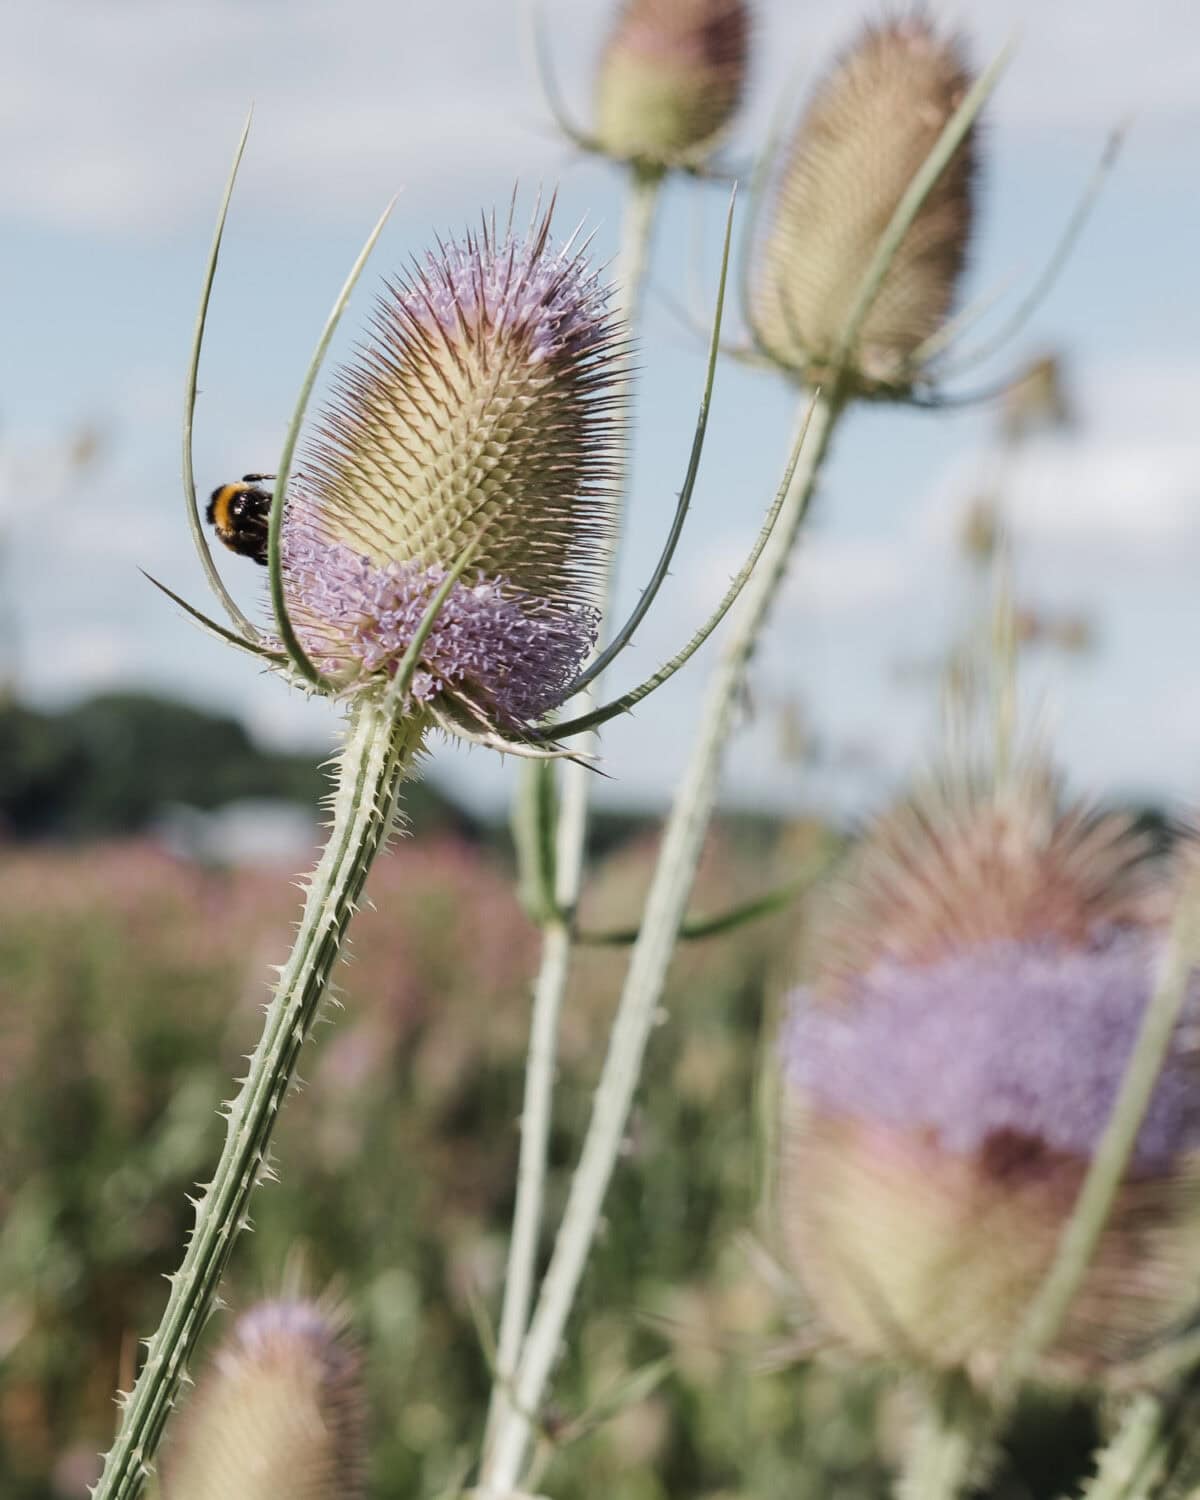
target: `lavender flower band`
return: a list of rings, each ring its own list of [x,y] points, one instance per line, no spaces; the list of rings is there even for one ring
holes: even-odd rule
[[[456,582],[437,616],[421,653],[422,668],[413,679],[412,697],[425,704],[447,689],[459,688],[513,726],[535,722],[555,706],[596,642],[600,613],[590,606],[547,601],[480,574],[475,582]],[[323,540],[312,526],[298,522],[285,528],[285,569],[300,639],[327,674],[344,674],[356,664],[365,673],[391,672],[410,644],[447,570],[399,561],[380,566],[341,543]]]
[[[806,988],[796,992],[782,1041],[786,1075],[814,1109],[905,1129],[930,1130],[948,1153],[973,1154],[998,1132],[1014,1131],[1042,1141],[1048,1148],[1083,1158],[1091,1155],[1107,1122],[1154,983],[1160,940],[1135,929],[1110,929],[1081,949],[1054,941],[1000,941],[965,950],[925,967],[879,962],[837,1006],[815,1001]],[[1200,1018],[1200,982],[1194,981],[1186,1009],[1136,1144],[1134,1168],[1150,1172],[1200,1145],[1200,1080],[1188,1040]]]

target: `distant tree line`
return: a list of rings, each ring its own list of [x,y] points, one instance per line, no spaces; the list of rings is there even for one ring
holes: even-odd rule
[[[164,808],[176,803],[207,811],[246,797],[280,799],[315,809],[328,788],[317,753],[284,754],[260,748],[237,719],[150,694],[127,692],[93,696],[59,712],[44,712],[12,700],[0,705],[0,837],[21,840],[46,838],[81,839],[136,833],[151,825]],[[474,819],[425,780],[410,785],[404,800],[409,823],[422,827],[439,826],[473,836],[479,831]]]

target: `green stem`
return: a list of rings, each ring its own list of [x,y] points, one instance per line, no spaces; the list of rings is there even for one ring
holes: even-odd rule
[[[527,1329],[541,1233],[560,1015],[569,977],[574,914],[580,895],[586,849],[592,774],[585,766],[570,762],[564,766],[554,842],[554,913],[543,927],[541,960],[534,991],[522,1113],[516,1198],[497,1343],[496,1377],[487,1424],[489,1435],[506,1414],[511,1384]],[[626,205],[617,271],[618,314],[628,330],[635,328],[639,316],[662,179],[661,173],[633,170]],[[622,517],[618,514],[614,542],[604,582],[605,614],[610,609],[615,588]],[[622,509],[627,495],[630,463],[629,440],[627,436],[615,492]],[[548,773],[532,764],[524,773],[529,780]],[[585,700],[598,690],[599,682],[592,683]]]
[[[1082,1500],[1140,1500],[1156,1492],[1167,1466],[1167,1446],[1164,1441],[1165,1404],[1158,1396],[1141,1392],[1133,1400],[1114,1438],[1100,1453],[1096,1475],[1082,1493]]]
[[[213,1179],[196,1206],[196,1222],[181,1266],[173,1276],[165,1310],[134,1389],[124,1401],[121,1423],[92,1500],[132,1500],[141,1493],[164,1427],[200,1335],[216,1303],[219,1285],[238,1235],[246,1225],[249,1202],[255,1187],[269,1174],[268,1155],[273,1129],[322,999],[368,871],[392,827],[400,783],[421,742],[425,726],[420,718],[395,722],[380,703],[363,700],[354,711],[339,765],[330,836],[308,886],[296,941],[268,1009],[264,1029],[237,1098],[228,1109],[226,1138]]]
[[[600,1217],[602,1205],[623,1138],[643,1056],[697,868],[716,794],[722,753],[734,719],[745,668],[784,577],[788,560],[806,516],[842,405],[842,393],[836,382],[834,390],[815,399],[807,440],[770,542],[742,597],[741,607],[709,688],[700,732],[665,828],[662,848],[615,1019],[587,1134],[552,1255],[513,1382],[512,1397],[496,1425],[478,1486],[483,1494],[509,1495],[517,1484],[530,1435],[529,1416],[540,1404]]]
[[[904,1467],[896,1487],[897,1500],[956,1500],[965,1488],[974,1470],[978,1434],[982,1425],[982,1413],[979,1401],[971,1390],[966,1376],[958,1372],[950,1372],[943,1376],[932,1376],[933,1387],[927,1394],[924,1409],[914,1426]]]

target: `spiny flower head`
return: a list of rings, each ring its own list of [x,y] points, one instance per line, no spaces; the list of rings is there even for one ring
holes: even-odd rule
[[[469,572],[455,584],[427,642],[413,694],[419,699],[441,695],[474,717],[509,728],[545,714],[592,647],[598,623],[595,605],[610,536],[610,493],[624,416],[623,340],[604,287],[573,246],[552,247],[547,214],[524,237],[486,224],[481,232],[439,245],[410,276],[389,285],[373,316],[372,338],[340,376],[334,401],[308,445],[285,517],[283,559],[287,604],[301,642],[326,673],[352,686],[387,682],[438,586],[472,541],[478,544]]]
[[[265,1500],[352,1500],[365,1492],[365,1403],[361,1388],[361,1359],[347,1335],[344,1313],[331,1302],[289,1297],[260,1303],[243,1315],[213,1358],[183,1416],[176,1440],[168,1450],[164,1473],[165,1500]]]
[[[1001,1357],[1046,1272],[1110,1114],[1156,979],[1172,882],[1126,820],[1058,808],[1052,780],[1031,770],[995,792],[954,778],[881,821],[866,839],[815,937],[813,982],[795,994],[781,1049],[787,1089],[787,1142],[781,1172],[786,1235],[796,1267],[824,1324],[860,1351],[968,1367],[983,1378]],[[1193,989],[1091,1269],[1049,1363],[1060,1371],[1092,1374],[1128,1357],[1185,1315],[1200,1290],[1188,1250],[1200,1225],[1200,1103],[1193,1036],[1200,1019],[1199,982]]]
[[[596,82],[596,136],[600,147],[610,155],[652,166],[690,165],[706,155],[733,118],[744,92],[749,50],[750,14],[745,0],[624,0],[602,58]]]
[[[816,375],[833,356],[881,237],[904,194],[971,85],[972,77],[955,42],[940,37],[924,15],[916,13],[867,28],[821,83],[786,152],[773,221],[764,245],[753,297],[757,334],[768,352],[783,363]],[[909,365],[919,346],[940,327],[951,308],[965,260],[971,224],[976,142],[971,130],[926,198],[893,260],[851,353],[862,385],[889,384],[909,379]]]

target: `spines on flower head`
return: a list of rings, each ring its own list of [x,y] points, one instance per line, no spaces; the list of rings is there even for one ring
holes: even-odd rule
[[[757,333],[770,353],[784,363],[817,373],[833,355],[876,247],[899,202],[973,81],[956,42],[939,36],[928,18],[916,12],[867,28],[820,85],[787,150],[775,210],[756,277],[754,308]],[[904,382],[917,347],[938,329],[950,310],[965,262],[971,226],[977,142],[972,128],[930,192],[896,254],[851,355],[863,384]]]
[[[1102,813],[1084,804],[1063,806],[1055,777],[1044,764],[1030,758],[999,786],[986,774],[956,769],[935,777],[871,824],[819,905],[811,942],[813,983],[830,992],[880,962],[926,963],[990,941],[1056,939],[1075,944],[1104,928],[1146,920],[1157,886],[1150,876],[1149,840],[1125,814]]]
[[[611,487],[625,419],[624,335],[608,307],[609,293],[574,245],[552,246],[547,213],[523,236],[491,224],[459,241],[442,242],[407,278],[390,284],[375,312],[371,340],[340,377],[337,394],[304,458],[285,522],[284,563],[288,603],[303,644],[331,675],[361,683],[387,679],[443,577],[473,541],[478,543],[468,574],[455,585],[424,651],[415,696],[451,695],[487,719],[509,727],[543,715],[592,647],[597,625],[595,606],[611,537]]]
[[[353,1500],[364,1493],[366,1421],[359,1352],[348,1337],[344,1312],[326,1300],[289,1297],[257,1304],[241,1317],[201,1378],[168,1451],[164,1471],[164,1500],[271,1500]]]
[[[859,1351],[969,1368],[983,1378],[1003,1355],[1051,1262],[1112,1108],[1157,976],[1177,876],[1125,819],[1060,808],[1051,778],[1029,765],[991,792],[968,778],[954,777],[878,821],[851,862],[839,894],[815,919],[812,983],[795,993],[781,1045],[786,1092],[786,1143],[780,1167],[785,1239],[815,1310],[827,1327]],[[1094,1374],[1132,1355],[1187,1313],[1198,1290],[1186,1251],[1200,1227],[1200,1097],[1192,1032],[1200,1019],[1200,982],[1195,982],[1089,1274],[1047,1363],[1057,1371]]]
[[[596,80],[596,134],[599,145],[612,156],[658,167],[694,163],[708,153],[729,124],[740,103],[745,88],[751,24],[747,0],[624,0],[604,52]]]

